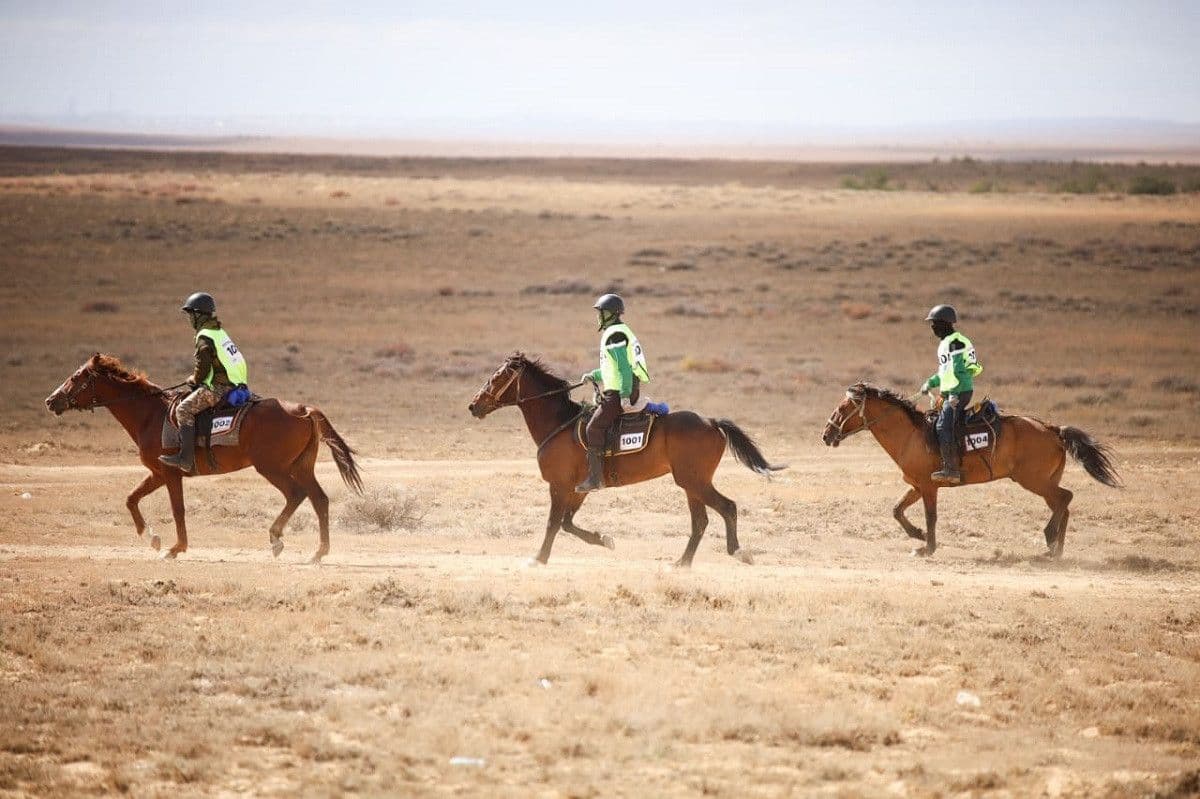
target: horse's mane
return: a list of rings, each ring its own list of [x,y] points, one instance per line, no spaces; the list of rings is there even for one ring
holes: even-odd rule
[[[857,399],[868,398],[875,398],[905,411],[915,426],[922,427],[926,425],[926,415],[912,402],[898,393],[890,389],[859,382],[848,388],[847,392]]]
[[[542,391],[564,390],[562,396],[567,402],[578,405],[570,397],[568,389],[572,385],[570,381],[556,374],[538,358],[528,356],[517,350],[508,359],[509,364],[516,366],[524,365],[528,374],[539,381],[543,386]]]
[[[158,390],[158,387],[149,381],[144,373],[132,370],[125,366],[116,356],[101,354],[96,357],[94,367],[96,372],[100,375],[106,376],[126,384],[131,388],[135,388],[147,392]]]

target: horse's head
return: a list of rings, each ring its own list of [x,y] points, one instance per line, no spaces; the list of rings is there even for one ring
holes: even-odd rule
[[[97,367],[100,357],[100,353],[95,353],[44,400],[48,410],[59,416],[66,410],[72,408],[80,410],[91,408],[100,403],[96,393]]]
[[[518,403],[519,379],[527,364],[525,357],[520,353],[515,353],[504,362],[475,395],[468,408],[472,415],[480,419],[501,407]]]
[[[865,411],[867,400],[862,384],[857,384],[847,389],[845,397],[832,413],[825,427],[822,437],[823,442],[828,446],[836,447],[849,436],[866,428]]]

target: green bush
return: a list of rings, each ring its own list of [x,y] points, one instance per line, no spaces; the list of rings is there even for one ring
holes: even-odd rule
[[[968,191],[974,194],[1000,192],[1004,191],[1003,187],[994,179],[982,179],[971,185]]]
[[[1171,179],[1153,175],[1139,175],[1131,180],[1127,190],[1129,194],[1152,195],[1169,195],[1177,193],[1176,185]]]
[[[1084,194],[1093,194],[1105,189],[1111,189],[1113,185],[1106,172],[1098,165],[1089,165],[1081,171],[1073,166],[1071,174],[1057,186],[1057,191],[1065,193]]]
[[[890,177],[887,171],[879,166],[868,169],[859,177],[844,177],[841,184],[843,188],[855,190],[890,190],[889,182]]]

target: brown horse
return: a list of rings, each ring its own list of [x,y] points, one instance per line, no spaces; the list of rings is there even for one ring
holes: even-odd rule
[[[1043,532],[1050,557],[1060,557],[1063,551],[1072,492],[1059,486],[1068,454],[1083,466],[1088,475],[1107,486],[1120,486],[1108,449],[1077,428],[1053,426],[1030,417],[1004,416],[1003,431],[992,450],[966,454],[962,466],[962,484],[982,483],[1007,477],[1043,498],[1053,513]],[[845,399],[834,410],[823,432],[824,444],[835,447],[855,432],[869,429],[884,450],[900,467],[910,488],[893,509],[893,515],[909,536],[926,542],[913,553],[921,556],[932,555],[936,548],[937,492],[940,486],[929,477],[940,466],[940,456],[929,444],[929,425],[925,416],[912,402],[889,390],[861,383],[848,388]],[[923,500],[926,520],[925,532],[910,523],[903,512],[919,499]]]
[[[559,527],[590,544],[615,549],[613,538],[576,527],[572,519],[588,495],[573,489],[588,474],[584,450],[575,440],[572,428],[586,410],[567,396],[574,386],[547,371],[539,362],[517,353],[509,357],[473,398],[468,410],[478,419],[502,407],[516,405],[522,412],[532,438],[538,446],[537,459],[543,479],[549,483],[551,504],[544,540],[534,562],[546,564]],[[689,568],[708,522],[707,506],[717,511],[725,522],[727,552],[745,563],[752,563],[750,553],[741,549],[737,538],[737,505],[714,488],[711,480],[727,446],[739,462],[763,475],[786,467],[769,465],[750,437],[731,421],[706,419],[692,412],[677,412],[658,418],[646,449],[610,459],[606,466],[606,484],[627,485],[670,474],[687,495],[692,525],[691,536],[677,566]]]
[[[212,471],[205,457],[196,457],[196,475],[228,473],[252,466],[285,495],[286,504],[270,528],[270,543],[275,557],[283,550],[282,531],[304,497],[308,497],[319,519],[319,547],[310,562],[317,563],[329,550],[328,498],[315,478],[314,468],[321,440],[329,446],[342,478],[351,489],[361,494],[362,485],[352,451],[319,409],[268,398],[253,405],[242,420],[238,445],[212,448],[217,467]],[[47,408],[57,416],[69,409],[90,410],[105,406],[137,444],[140,459],[150,472],[125,501],[140,537],[147,527],[138,506],[140,499],[166,484],[176,528],[176,542],[163,557],[172,558],[188,549],[181,471],[159,462],[163,422],[169,408],[169,393],[149,382],[144,376],[130,371],[114,357],[96,353],[45,400]],[[151,535],[151,547],[159,549],[158,535]]]

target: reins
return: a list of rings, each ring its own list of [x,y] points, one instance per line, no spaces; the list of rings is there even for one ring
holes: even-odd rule
[[[867,420],[865,415],[866,397],[856,397],[848,392],[848,397],[855,406],[855,412],[849,413],[835,425],[833,414],[828,421],[828,424],[835,426],[838,434],[837,442],[841,442],[857,432],[868,431],[875,425],[893,412],[904,409],[901,406],[889,403],[889,408],[871,420]],[[844,426],[856,413],[863,421],[862,426],[848,434],[843,432]],[[913,401],[921,396],[920,392],[908,400]],[[835,408],[834,414],[838,413]]]
[[[160,396],[190,384],[187,381],[168,387],[152,391],[148,393],[122,397],[103,402],[98,401],[96,391],[92,392],[91,401],[86,405],[80,405],[75,402],[78,395],[94,384],[99,376],[94,370],[88,368],[87,375],[88,380],[84,381],[67,396],[68,407],[94,412],[95,408],[103,408],[124,402],[133,401],[143,397]]]

